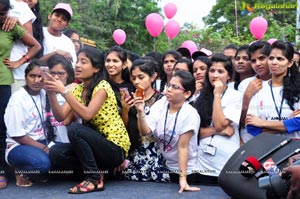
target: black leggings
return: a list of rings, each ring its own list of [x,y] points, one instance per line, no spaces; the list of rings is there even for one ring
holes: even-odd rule
[[[97,180],[99,179],[102,172],[106,172],[111,169],[119,165],[123,162],[124,158],[124,153],[123,149],[112,142],[108,140],[100,133],[90,128],[78,123],[75,123],[68,126],[68,136],[71,144],[57,144],[53,146],[50,150],[49,155],[53,165],[56,170],[57,168],[64,169],[82,169],[86,177],[86,179]]]

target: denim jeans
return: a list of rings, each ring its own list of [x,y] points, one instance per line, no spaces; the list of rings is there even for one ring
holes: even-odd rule
[[[86,179],[95,180],[99,180],[101,173],[111,169],[119,165],[123,162],[124,158],[124,153],[123,149],[112,142],[108,140],[100,133],[86,126],[76,123],[72,123],[68,128],[68,136],[71,144],[57,144],[50,149],[50,154],[49,154],[55,168],[59,166],[63,169],[70,169],[71,165],[76,165],[75,168],[79,168],[83,169]]]
[[[9,85],[0,85],[0,175],[4,175],[5,173],[5,169],[6,165],[5,158],[6,140],[6,127],[4,122],[4,118],[5,110],[11,95],[11,86]]]
[[[51,167],[51,163],[48,154],[41,149],[28,145],[19,145],[11,150],[8,155],[8,162],[14,167],[21,173],[29,174],[45,174],[49,171]]]

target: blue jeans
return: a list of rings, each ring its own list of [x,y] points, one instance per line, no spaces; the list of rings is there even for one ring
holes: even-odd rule
[[[0,126],[0,176],[5,174],[5,169],[6,165],[5,158],[6,140],[6,127],[4,122],[4,118],[5,110],[11,95],[11,86],[9,85],[0,85]]]
[[[99,180],[101,172],[106,172],[107,169],[110,170],[119,165],[123,162],[124,158],[124,153],[123,149],[112,142],[108,140],[100,133],[86,126],[76,123],[72,123],[68,128],[68,136],[71,143],[63,144],[57,144],[51,147],[49,154],[50,157],[55,169],[74,169],[79,168],[83,170],[87,180]]]
[[[21,173],[30,174],[45,174],[49,171],[51,167],[51,163],[48,154],[41,149],[32,146],[26,145],[19,145],[11,150],[8,155],[8,162],[14,167]]]

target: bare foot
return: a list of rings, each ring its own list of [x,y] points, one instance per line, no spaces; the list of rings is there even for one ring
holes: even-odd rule
[[[32,186],[32,183],[25,175],[21,174],[17,174],[16,177],[16,185],[20,187],[28,187]]]
[[[7,187],[7,180],[5,176],[0,176],[0,189],[3,189]]]

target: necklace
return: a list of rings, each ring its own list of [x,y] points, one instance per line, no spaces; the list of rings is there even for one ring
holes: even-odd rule
[[[279,121],[281,121],[281,117],[283,102],[284,98],[282,97],[279,110],[278,109],[275,99],[272,86],[272,82],[270,79],[270,88],[273,102],[275,106],[276,111],[279,118]]]
[[[180,108],[176,114],[175,119],[174,125],[173,128],[170,139],[169,140],[167,144],[166,143],[166,126],[168,115],[170,105],[168,103],[168,106],[166,112],[164,124],[164,138],[163,147],[165,152],[166,148],[171,142],[173,138],[175,133],[175,129],[177,121],[178,115],[180,111],[182,106]]]

